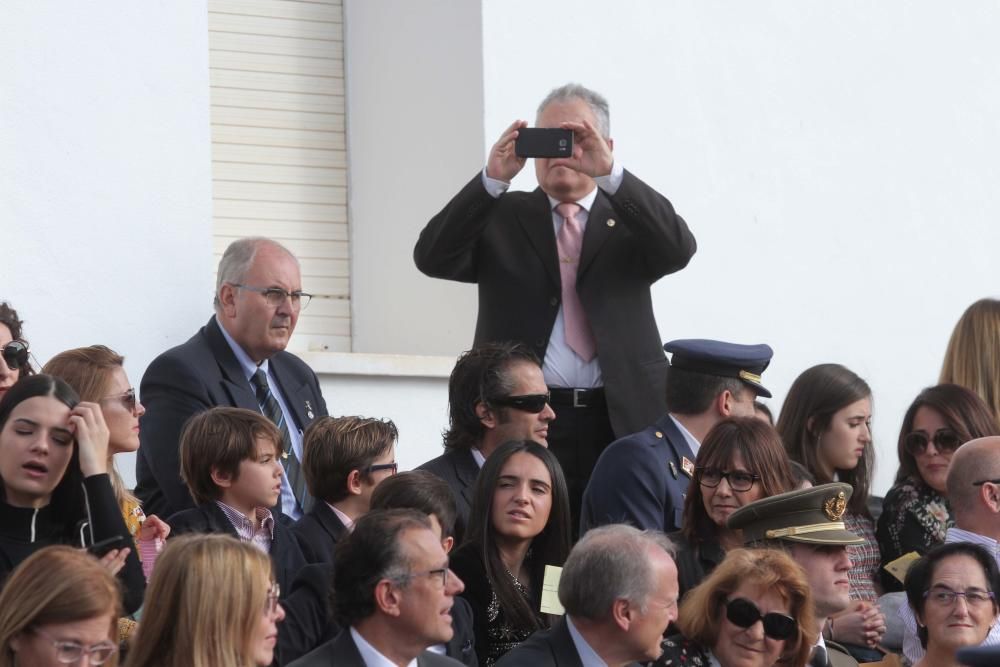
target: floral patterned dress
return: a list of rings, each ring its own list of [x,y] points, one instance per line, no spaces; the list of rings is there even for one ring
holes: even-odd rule
[[[907,553],[915,551],[923,556],[933,547],[943,543],[948,529],[955,525],[947,500],[920,480],[908,478],[890,488],[884,499],[882,513],[878,521],[877,537],[882,557],[882,567]],[[903,590],[902,583],[886,571],[880,569],[883,588],[887,592]]]

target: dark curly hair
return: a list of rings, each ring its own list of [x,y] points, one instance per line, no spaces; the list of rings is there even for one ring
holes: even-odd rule
[[[24,338],[22,329],[24,321],[20,319],[16,310],[6,302],[0,302],[0,324],[5,325],[10,331],[12,339],[22,341],[28,346],[28,341]],[[27,359],[19,368],[19,379],[35,373]]]

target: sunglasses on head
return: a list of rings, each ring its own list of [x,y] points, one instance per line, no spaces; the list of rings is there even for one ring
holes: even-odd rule
[[[735,598],[725,603],[726,611],[726,618],[733,624],[743,628],[750,628],[760,619],[763,623],[764,635],[776,640],[786,640],[794,636],[797,631],[797,621],[788,615],[772,612],[762,615],[758,607],[752,602],[744,598]]]
[[[935,432],[931,438],[924,431],[913,432],[907,435],[904,440],[904,448],[910,455],[917,456],[926,452],[929,443],[932,442],[937,450],[942,453],[952,453],[963,444],[961,437],[953,430],[948,428],[944,428]]]
[[[2,351],[3,360],[10,370],[16,370],[28,364],[29,351],[27,343],[21,340],[14,340],[3,346]]]
[[[503,397],[492,399],[490,402],[496,405],[514,408],[525,412],[534,413],[538,413],[542,412],[550,401],[550,393],[536,394],[512,396]]]

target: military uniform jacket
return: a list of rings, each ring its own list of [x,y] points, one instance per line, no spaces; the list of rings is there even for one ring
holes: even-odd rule
[[[595,338],[605,389],[610,420],[617,438],[645,427],[665,410],[664,400],[666,360],[652,308],[650,286],[660,278],[686,266],[697,247],[685,221],[675,212],[670,202],[627,170],[614,196],[598,190],[584,233],[576,287]],[[433,277],[478,284],[479,306],[474,345],[499,341],[521,341],[543,359],[561,302],[561,279],[550,201],[540,187],[531,192],[508,192],[495,199],[486,191],[479,173],[425,226],[414,249],[414,259],[419,270]]]
[[[581,534],[594,527],[612,523],[628,523],[641,529],[654,529],[669,533],[680,530],[684,498],[693,469],[695,456],[678,428],[669,415],[664,415],[652,426],[614,442],[603,452],[595,467],[583,497],[581,513]]]

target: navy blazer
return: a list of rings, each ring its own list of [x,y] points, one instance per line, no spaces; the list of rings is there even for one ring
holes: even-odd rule
[[[613,196],[598,190],[585,228],[576,287],[595,337],[611,423],[618,438],[643,428],[664,413],[667,364],[653,311],[649,286],[663,276],[685,267],[696,250],[695,238],[667,199],[626,170],[621,185]],[[561,301],[561,280],[550,201],[540,187],[531,192],[509,191],[495,199],[485,190],[480,170],[424,228],[413,252],[418,270],[433,277],[478,284],[478,315],[473,345],[494,341],[520,341],[543,359]]]
[[[421,465],[416,469],[426,470],[445,481],[451,490],[456,503],[457,514],[454,532],[455,544],[461,545],[471,512],[475,488],[480,468],[470,450],[447,450],[441,455]]]
[[[640,529],[654,529],[669,533],[681,529],[684,498],[693,469],[695,456],[678,428],[669,415],[664,415],[652,426],[614,442],[603,452],[596,465],[583,496],[581,512],[581,535],[591,528],[611,523],[628,523]]]
[[[326,643],[299,659],[289,663],[287,667],[367,667],[349,631],[345,628],[335,639]],[[449,657],[436,654],[430,651],[424,651],[417,658],[417,667],[461,667],[461,663]]]
[[[346,534],[347,530],[343,523],[333,510],[322,499],[317,499],[312,509],[298,521],[292,524],[291,530],[307,562],[329,564],[333,563],[336,543]]]
[[[290,590],[297,574],[307,564],[287,525],[281,519],[279,514],[274,514],[274,536],[270,551],[270,557],[274,566],[276,580],[286,596]],[[182,511],[170,517],[167,522],[171,528],[171,537],[188,533],[205,533],[226,534],[239,538],[237,531],[217,503],[208,502],[191,509]]]
[[[194,503],[180,476],[179,443],[182,427],[191,416],[216,406],[239,407],[261,412],[254,391],[222,333],[220,326],[214,317],[187,342],[163,353],[153,360],[142,378],[140,395],[146,411],[140,422],[142,446],[139,451],[136,464],[137,486],[135,490],[147,515],[169,516],[181,510],[193,507]],[[297,428],[303,431],[316,417],[328,415],[316,374],[302,361],[290,353],[282,351],[269,358],[269,371],[276,380]]]
[[[520,667],[528,665],[535,667],[584,667],[569,631],[565,617],[561,617],[551,628],[535,632],[532,636],[507,653],[497,662],[496,667]],[[629,667],[638,667],[637,662],[629,663]]]

